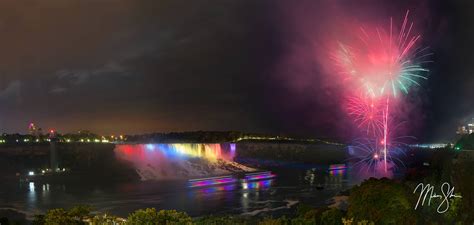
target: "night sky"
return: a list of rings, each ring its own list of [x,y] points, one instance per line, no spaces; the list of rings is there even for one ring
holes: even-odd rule
[[[428,65],[430,79],[407,98],[412,104],[410,115],[413,132],[421,141],[437,141],[453,137],[458,124],[471,117],[474,112],[474,1],[356,1],[265,1],[243,0],[236,1],[218,0],[211,1],[111,0],[8,0],[0,3],[0,128],[5,132],[26,132],[28,123],[32,121],[44,129],[54,128],[64,133],[84,129],[104,134],[157,132],[196,130],[232,130],[329,137],[346,137],[345,120],[340,112],[337,89],[327,83],[330,76],[316,57],[324,57],[326,49],[317,42],[333,30],[332,22],[342,16],[359,20],[378,20],[384,24],[389,17],[401,18],[407,9],[411,11],[424,45],[431,47],[434,62]]]

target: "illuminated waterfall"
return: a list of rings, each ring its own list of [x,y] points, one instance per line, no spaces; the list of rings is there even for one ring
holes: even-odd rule
[[[179,179],[184,179],[229,174],[236,172],[249,171],[253,171],[254,169],[246,167],[233,161],[236,147],[235,144],[141,144],[139,145],[117,145],[115,149],[115,153],[119,159],[130,162],[135,168],[142,180]]]

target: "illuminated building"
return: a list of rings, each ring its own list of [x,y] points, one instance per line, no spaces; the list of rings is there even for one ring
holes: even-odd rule
[[[30,135],[36,136],[37,134],[37,130],[35,124],[31,122],[28,127],[28,131]]]
[[[456,132],[457,134],[461,135],[470,134],[474,133],[474,118],[473,118],[466,124],[468,125],[459,126]]]
[[[37,138],[39,138],[42,134],[42,128],[38,127],[36,127],[36,125],[32,122],[31,122],[28,127],[28,133],[33,136]]]
[[[55,130],[51,129],[49,133],[49,137],[50,139],[55,138],[56,138],[56,137],[57,134]]]
[[[457,134],[462,135],[468,134],[468,129],[467,131],[466,126],[459,126],[456,132]]]
[[[470,122],[467,126],[468,133],[470,134],[474,133],[474,118],[472,118]]]

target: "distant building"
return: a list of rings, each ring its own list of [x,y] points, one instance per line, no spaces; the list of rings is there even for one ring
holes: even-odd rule
[[[51,129],[49,133],[49,137],[50,139],[54,139],[57,138],[57,132],[55,130]]]
[[[468,129],[467,131],[466,126],[459,126],[456,132],[458,135],[463,135],[468,134]]]
[[[31,135],[35,136],[37,132],[37,130],[35,124],[31,122],[28,127],[28,133]]]
[[[469,124],[468,122],[467,129],[469,134],[470,134],[474,133],[474,118],[472,119],[471,120]]]
[[[32,122],[31,122],[28,127],[28,133],[33,136],[37,138],[41,137],[42,135],[42,128],[38,127]]]
[[[473,118],[466,124],[468,125],[465,125],[459,126],[456,132],[457,134],[462,135],[470,134],[474,133],[474,118]]]

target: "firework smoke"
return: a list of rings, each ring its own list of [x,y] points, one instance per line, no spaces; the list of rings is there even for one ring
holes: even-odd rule
[[[421,36],[413,32],[413,23],[408,22],[409,10],[407,12],[400,30],[396,35],[392,20],[390,18],[390,27],[388,31],[378,28],[371,30],[362,26],[355,42],[350,45],[341,43],[333,55],[334,60],[340,69],[340,73],[346,75],[346,78],[355,83],[362,90],[355,90],[366,92],[366,95],[373,98],[386,97],[389,95],[397,96],[399,92],[407,94],[413,85],[420,85],[420,80],[425,80],[428,78],[424,75],[429,71],[421,66],[429,61],[425,59],[432,54],[427,52],[428,48],[416,47],[419,41]]]
[[[419,85],[420,80],[426,80],[427,70],[422,65],[430,61],[425,59],[431,55],[426,48],[417,47],[421,36],[413,31],[413,23],[408,21],[409,10],[407,11],[400,29],[396,32],[391,18],[388,30],[377,28],[372,29],[361,26],[355,42],[350,45],[339,42],[336,51],[332,53],[332,57],[344,78],[345,82],[356,86],[348,98],[348,113],[353,117],[359,128],[365,129],[367,136],[376,140],[374,146],[366,143],[356,142],[355,148],[363,151],[363,156],[359,162],[363,162],[370,168],[380,168],[379,162],[383,162],[384,173],[388,172],[389,164],[393,164],[394,158],[392,152],[399,151],[397,140],[391,140],[389,134],[393,132],[390,123],[391,119],[390,108],[395,106],[390,104],[390,99],[395,98],[401,93],[407,94],[412,86]],[[377,140],[381,140],[379,144]]]
[[[388,170],[401,164],[392,162],[397,160],[392,157],[395,153],[394,144],[398,135],[415,134],[421,120],[418,108],[421,98],[414,90],[427,79],[428,71],[425,67],[430,54],[428,48],[422,47],[420,29],[416,24],[428,24],[429,12],[419,3],[408,2],[402,3],[398,2],[382,3],[371,1],[344,2],[336,1],[315,1],[303,0],[295,4],[281,3],[280,12],[277,23],[283,32],[277,34],[282,38],[279,58],[271,72],[273,81],[281,85],[283,94],[275,97],[275,92],[270,92],[272,98],[282,103],[278,111],[285,111],[298,116],[296,121],[292,118],[288,120],[300,127],[311,126],[314,131],[321,132],[314,135],[329,134],[336,139],[370,139],[372,143],[372,158],[377,151],[377,156],[382,163],[376,167],[384,171],[386,162]],[[409,19],[414,13],[410,12],[398,14],[400,8],[416,8],[417,22],[412,24]],[[393,15],[400,15],[392,19],[386,16],[387,12]],[[411,123],[401,123],[407,119]],[[401,129],[394,128],[402,125]]]

